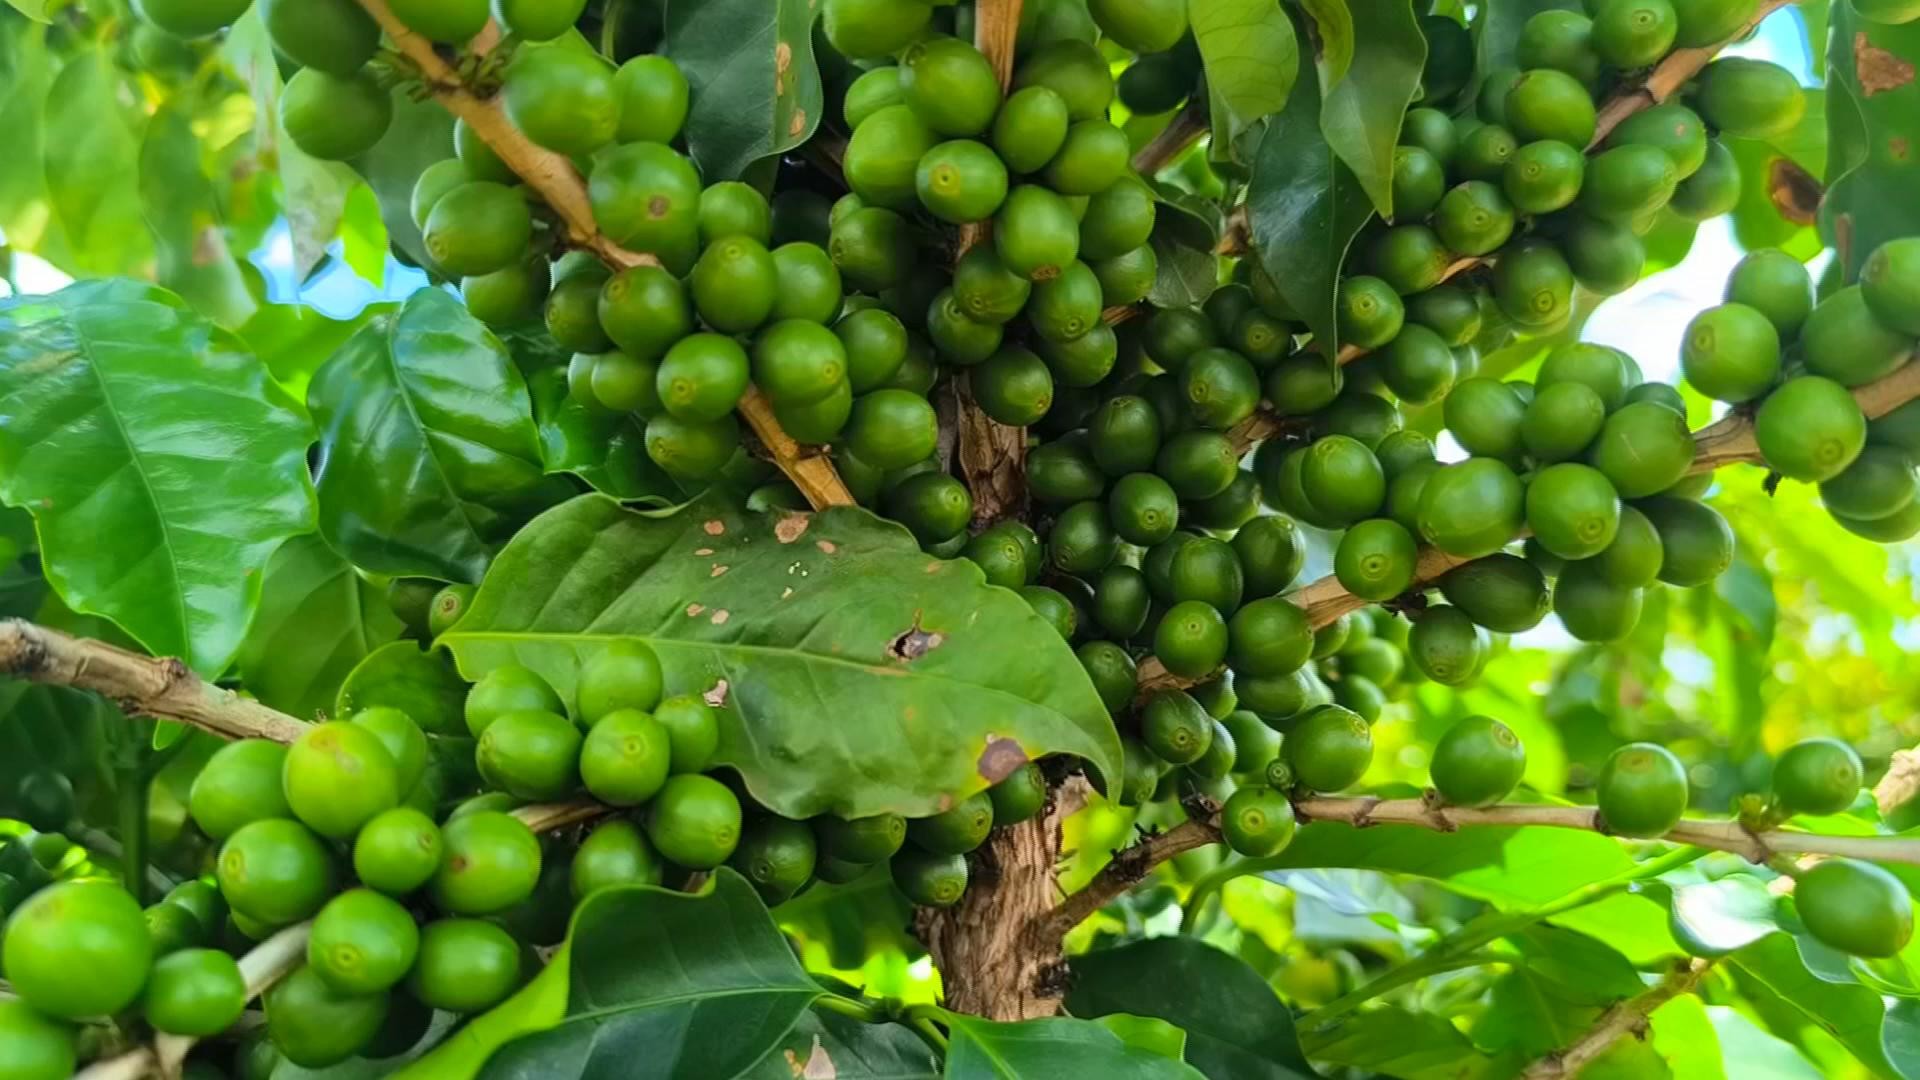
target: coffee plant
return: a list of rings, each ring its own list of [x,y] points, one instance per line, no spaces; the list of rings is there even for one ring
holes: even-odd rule
[[[1909,0],[393,0],[9,0],[0,13],[0,218],[8,289],[0,321],[0,1078],[1190,1078],[1920,1077],[1920,836],[1913,538],[1920,533],[1919,3]],[[1672,321],[1672,356],[1601,345],[1633,321]],[[1738,251],[1679,312],[1638,284],[1699,285],[1713,250]]]

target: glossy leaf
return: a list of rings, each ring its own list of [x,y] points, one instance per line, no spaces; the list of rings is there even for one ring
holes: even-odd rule
[[[345,200],[340,227],[341,259],[354,273],[377,288],[384,284],[388,245],[387,227],[382,218],[380,203],[372,188],[363,183],[352,186]]]
[[[394,317],[377,320],[360,331],[312,378],[307,403],[321,434],[316,476],[322,533],[357,566],[373,572],[475,582],[484,570],[494,534],[512,525],[523,501],[543,476],[538,437],[525,384],[500,341],[447,293],[430,288],[413,294]]]
[[[1911,1001],[1887,1009],[1880,994],[1856,980],[1848,970],[1846,958],[1809,939],[1779,931],[1759,939],[1726,957],[1739,985],[1754,984],[1775,999],[1773,1004],[1802,1023],[1812,1023],[1826,1030],[1878,1076],[1920,1077],[1920,1048]]]
[[[1648,895],[1670,906],[1676,939],[1693,955],[1720,956],[1735,951],[1781,928],[1775,918],[1776,901],[1763,882],[1753,876],[1744,874],[1675,887],[1657,883],[1648,886]]]
[[[658,506],[672,505],[684,497],[677,483],[654,463],[644,447],[645,423],[632,413],[618,414],[587,408],[569,394],[565,370],[551,367],[534,372],[528,380],[545,469],[550,473],[567,473],[578,477],[596,490],[629,502]]]
[[[1186,1033],[1180,1028],[1164,1020],[1124,1013],[1114,1013],[1095,1018],[1095,1022],[1109,1030],[1130,1046],[1176,1061],[1185,1061]]]
[[[1063,641],[1014,593],[985,586],[977,566],[927,557],[902,529],[855,508],[841,508],[810,516],[745,515],[711,494],[670,512],[635,512],[604,496],[582,496],[541,516],[519,533],[496,560],[466,617],[442,637],[470,679],[508,662],[531,667],[571,701],[581,664],[618,638],[644,639],[659,654],[670,692],[696,692],[723,706],[718,763],[737,767],[755,799],[784,816],[803,818],[827,811],[854,818],[883,811],[928,814],[1005,776],[1025,760],[1051,753],[1074,753],[1105,777],[1117,777],[1118,738],[1083,669]]]
[[[949,1014],[950,1042],[944,1076],[949,1080],[1074,1080],[1095,1075],[1105,1080],[1198,1080],[1204,1075],[1193,1067],[1130,1044],[1099,1023],[1065,1018],[1037,1019],[1014,1023],[998,1023],[971,1016]]]
[[[1070,1013],[1085,1018],[1131,1013],[1166,1020],[1187,1032],[1185,1060],[1211,1080],[1297,1080],[1315,1075],[1302,1055],[1290,1012],[1258,973],[1240,959],[1191,937],[1177,936],[1148,939],[1079,955],[1070,960],[1074,981],[1065,1002]]]
[[[1353,239],[1372,214],[1372,207],[1352,170],[1336,154],[1319,126],[1320,102],[1318,89],[1310,79],[1299,81],[1284,111],[1269,125],[1258,150],[1246,203],[1253,247],[1283,297],[1331,357],[1335,345],[1334,298],[1339,272]]]
[[[691,106],[686,127],[690,153],[708,182],[738,178],[751,164],[798,145],[814,133],[824,110],[823,86],[813,53],[812,26],[821,5],[803,0],[708,0],[704,3],[667,6],[664,52],[681,68],[691,88]]]
[[[361,578],[351,565],[315,533],[289,540],[266,566],[259,610],[236,659],[248,689],[265,704],[308,721],[331,711],[338,691],[348,676],[370,652],[397,637],[402,628],[379,588]]]
[[[835,1080],[932,1080],[940,1076],[940,1064],[925,1042],[907,1028],[897,1024],[870,1024],[827,1009],[812,1009],[802,1014],[797,1022],[762,1059],[739,1075],[739,1080],[803,1080],[808,1077],[831,1077]]]
[[[1920,141],[1920,111],[1914,107],[1920,91],[1915,84],[1915,65],[1920,62],[1920,24],[1889,25],[1861,19],[1848,3],[1831,7],[1832,28],[1827,52],[1829,145],[1826,192],[1818,210],[1822,236],[1836,248],[1844,280],[1853,281],[1866,257],[1883,241],[1920,232],[1920,205],[1912,197],[1911,147]]]
[[[385,227],[378,256],[384,264],[388,240],[412,262],[422,266],[434,266],[427,254],[419,227],[414,223],[410,210],[412,190],[420,174],[431,164],[452,155],[453,115],[433,100],[417,101],[402,91],[393,95],[393,119],[382,139],[355,162],[357,169],[378,199],[378,214]]]
[[[1354,23],[1366,29],[1355,36],[1351,65],[1341,72],[1323,58],[1318,66],[1322,99],[1321,126],[1328,144],[1349,168],[1380,214],[1392,215],[1391,185],[1394,153],[1404,112],[1419,90],[1427,48],[1410,0],[1345,0]]]
[[[76,272],[101,275],[142,273],[150,265],[155,251],[143,219],[138,179],[140,149],[139,116],[126,107],[121,76],[101,47],[71,57],[60,70],[47,94],[45,165],[49,200],[70,245],[68,264]]]
[[[155,654],[181,656],[205,676],[223,671],[239,644],[259,596],[261,571],[284,539],[312,528],[313,497],[304,459],[312,431],[268,378],[265,367],[234,338],[185,308],[177,297],[153,286],[112,280],[77,284],[51,296],[24,298],[0,304],[0,498],[34,512],[47,578],[74,609],[112,618]]]
[[[761,1059],[789,1030],[823,991],[799,965],[750,885],[730,869],[715,871],[712,890],[703,895],[687,895],[653,887],[614,888],[594,894],[576,910],[570,937],[572,955],[566,1016],[551,1029],[510,1042],[493,1055],[479,1075],[484,1080],[619,1077],[637,1079],[736,1075]]]
[[[258,309],[231,251],[222,224],[218,193],[200,164],[201,143],[192,129],[192,116],[170,102],[150,118],[139,152],[137,172],[145,218],[158,250],[158,280],[198,310],[229,329],[239,329]]]
[[[1217,142],[1229,144],[1253,123],[1283,109],[1299,70],[1299,45],[1292,22],[1277,0],[1190,0],[1189,9],[1192,31],[1203,60]]]
[[[466,734],[463,711],[467,688],[444,650],[424,650],[412,641],[391,641],[372,650],[340,682],[333,713],[342,717],[373,706],[388,706],[402,710],[428,731],[441,734]]]

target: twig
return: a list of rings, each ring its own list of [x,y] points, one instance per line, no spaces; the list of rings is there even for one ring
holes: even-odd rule
[[[1920,747],[1897,751],[1892,756],[1887,772],[1873,789],[1874,802],[1883,820],[1896,808],[1904,804],[1920,793]]]
[[[1151,178],[1198,141],[1209,129],[1208,108],[1201,95],[1197,93],[1189,97],[1187,103],[1156,136],[1138,151],[1132,160],[1132,168],[1142,176]]]
[[[76,637],[19,619],[0,620],[0,673],[45,684],[69,686],[102,694],[130,715],[142,715],[186,723],[230,738],[260,737],[289,743],[307,728],[300,720],[202,680],[177,658],[151,658],[99,641]]]
[[[1696,452],[1686,476],[1710,473],[1729,464],[1764,464],[1755,438],[1752,418],[1735,412],[1694,433]],[[1307,613],[1309,624],[1317,630],[1370,603],[1349,593],[1332,574],[1286,595]],[[1877,418],[1920,396],[1920,364],[1909,361],[1890,375],[1851,391],[1867,417]],[[1446,573],[1473,560],[1450,555],[1433,547],[1420,547],[1411,593],[1429,588]],[[1183,688],[1201,681],[1171,674],[1153,657],[1140,663],[1136,679],[1142,693],[1157,689]]]
[[[257,998],[305,962],[312,921],[307,921],[282,929],[255,946],[238,960],[250,1000]],[[74,1080],[135,1080],[152,1075],[173,1077],[198,1039],[163,1034],[157,1037],[153,1046],[142,1046],[112,1058],[99,1061],[78,1072]],[[609,811],[597,803],[577,802],[525,806],[511,812],[537,833],[597,817]]]
[[[1522,1080],[1562,1080],[1576,1076],[1623,1036],[1645,1037],[1650,1014],[1674,998],[1692,992],[1711,966],[1712,960],[1695,958],[1684,962],[1656,985],[1640,994],[1616,1003],[1605,1011],[1591,1028],[1567,1048],[1550,1054],[1528,1067],[1522,1075]]]
[[[1001,424],[985,414],[974,399],[969,380],[960,377],[955,384],[955,424],[960,469],[973,500],[973,525],[977,528],[1024,513],[1026,501],[1025,469],[1027,442],[1025,429]],[[975,19],[975,45],[993,65],[1003,90],[1010,85],[1022,0],[978,0]],[[983,222],[963,227],[960,236],[961,253],[990,238],[990,223]]]
[[[573,246],[593,252],[603,262],[616,269],[660,264],[655,256],[626,249],[599,232],[583,178],[566,157],[535,145],[513,125],[497,102],[475,95],[429,41],[410,30],[394,14],[386,0],[357,0],[405,56],[418,68],[425,85],[443,106],[460,118],[559,215]],[[825,456],[801,453],[798,443],[784,432],[764,398],[751,389],[739,410],[780,467],[816,509],[853,504],[852,495]],[[490,36],[475,44],[480,52]]]
[[[1402,825],[1449,833],[1464,827],[1502,827],[1535,826],[1606,832],[1596,810],[1588,807],[1529,804],[1503,804],[1481,808],[1442,808],[1422,799],[1383,800],[1370,797],[1312,797],[1294,800],[1295,813],[1302,823],[1337,821],[1358,827]],[[1751,831],[1735,820],[1684,819],[1660,839],[1670,842],[1735,853],[1759,864],[1781,854],[1820,854],[1920,866],[1920,839],[1891,836],[1839,836],[1785,830]],[[1064,900],[1049,917],[1049,925],[1063,932],[1127,891],[1159,863],[1172,856],[1222,839],[1215,824],[1191,819],[1175,829],[1147,839],[1123,851],[1083,889]]]

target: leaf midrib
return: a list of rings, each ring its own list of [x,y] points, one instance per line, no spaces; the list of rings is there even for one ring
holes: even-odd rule
[[[562,1024],[570,1024],[576,1021],[587,1021],[629,1013],[658,1010],[690,1003],[752,996],[773,997],[806,996],[808,1005],[825,994],[816,987],[810,985],[805,987],[793,986],[769,986],[734,988],[715,992],[688,992],[648,999],[642,1003],[598,1008],[589,1011],[567,1014]]]

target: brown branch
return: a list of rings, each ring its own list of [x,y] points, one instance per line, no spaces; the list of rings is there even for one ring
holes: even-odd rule
[[[497,101],[475,95],[429,40],[408,29],[393,12],[386,0],[357,0],[417,70],[427,88],[442,105],[462,120],[557,213],[566,228],[570,245],[590,251],[611,268],[620,269],[660,263],[653,255],[628,250],[599,232],[583,178],[566,157],[536,145],[514,126]],[[783,431],[767,402],[751,389],[739,409],[779,466],[817,510],[855,502],[827,458],[805,452]],[[491,31],[475,42],[475,53],[484,52],[496,37]]]
[[[1026,508],[1026,464],[1027,438],[1025,428],[1002,425],[985,414],[975,401],[968,379],[961,377],[955,381],[957,444],[960,469],[973,500],[972,526],[981,528],[1006,518],[1022,516]],[[1022,0],[980,0],[976,7],[975,44],[993,66],[1004,91],[1011,83]],[[990,238],[990,223],[980,222],[961,228],[960,249],[961,253]]]
[[[247,990],[248,1001],[257,998],[306,962],[308,941],[313,926],[310,920],[280,930],[251,948],[238,962]],[[180,1066],[198,1039],[164,1034],[157,1036],[153,1046],[141,1046],[114,1057],[98,1061],[75,1074],[75,1080],[136,1080],[149,1076],[170,1077],[179,1075]],[[609,811],[595,802],[528,805],[510,812],[537,833],[596,818]]]
[[[1199,94],[1193,94],[1184,106],[1158,134],[1137,152],[1132,160],[1132,168],[1142,176],[1151,178],[1195,144],[1209,129],[1208,107]]]
[[[1883,820],[1896,808],[1902,806],[1920,793],[1920,747],[1894,752],[1887,771],[1873,789],[1874,802]]]
[[[1564,1080],[1575,1077],[1623,1037],[1644,1038],[1648,1030],[1650,1015],[1671,1000],[1693,991],[1712,965],[1713,960],[1694,958],[1680,963],[1660,983],[1633,997],[1617,1002],[1606,1010],[1589,1030],[1567,1048],[1549,1054],[1530,1065],[1522,1075],[1522,1080]]]
[[[230,738],[265,738],[290,743],[308,726],[300,720],[202,680],[177,658],[152,658],[99,641],[76,637],[19,619],[0,620],[0,673],[44,684],[67,686],[104,695],[127,713],[181,722]]]
[[[1294,800],[1295,813],[1302,825],[1336,820],[1359,828],[1396,825],[1450,833],[1464,827],[1553,827],[1607,833],[1597,811],[1591,807],[1532,804],[1503,804],[1480,808],[1445,807],[1421,798],[1385,800],[1371,797],[1313,796]],[[1758,864],[1780,855],[1820,854],[1920,866],[1920,839],[1892,836],[1838,836],[1786,830],[1751,831],[1736,820],[1683,819],[1661,840],[1734,853]],[[1153,867],[1175,855],[1221,840],[1216,823],[1191,819],[1173,830],[1147,839],[1116,854],[1114,862],[1051,912],[1045,925],[1062,934],[1142,880]]]

